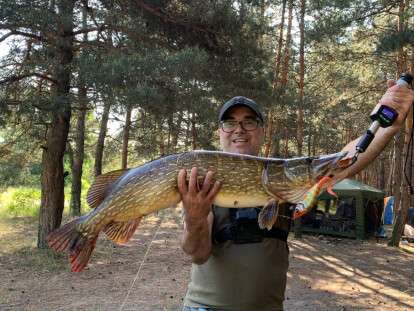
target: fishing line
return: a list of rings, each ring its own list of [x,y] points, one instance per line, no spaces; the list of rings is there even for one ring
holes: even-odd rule
[[[138,278],[145,261],[148,256],[150,249],[154,240],[158,233],[162,223],[162,218],[161,220],[157,228],[157,229],[153,235],[153,236],[141,262],[138,270],[130,287],[119,310],[120,311],[122,311],[125,304],[129,297],[131,291],[134,286],[135,283]]]

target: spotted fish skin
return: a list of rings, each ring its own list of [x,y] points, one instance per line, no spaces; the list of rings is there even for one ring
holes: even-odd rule
[[[177,205],[181,200],[177,185],[177,178],[179,170],[186,169],[188,178],[192,167],[197,167],[201,183],[208,171],[214,171],[214,179],[220,182],[221,188],[213,203],[218,206],[241,208],[267,205],[269,201],[300,203],[305,193],[322,177],[328,174],[334,174],[338,169],[337,162],[346,156],[346,152],[323,156],[288,159],[268,158],[214,151],[192,151],[161,158],[135,168],[124,171],[116,171],[99,176],[88,192],[88,202],[94,209],[89,213],[67,224],[53,232],[47,238],[50,246],[59,252],[69,248],[72,271],[81,271],[87,264],[100,231],[104,231],[109,238],[117,243],[125,243],[132,236],[142,217],[156,211]],[[266,224],[262,226],[270,228],[273,224]]]

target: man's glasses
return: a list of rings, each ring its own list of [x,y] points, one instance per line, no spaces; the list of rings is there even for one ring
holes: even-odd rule
[[[261,123],[258,119],[246,119],[241,121],[229,120],[225,120],[220,122],[221,127],[224,132],[229,133],[230,133],[237,129],[237,128],[240,124],[242,128],[243,129],[247,131],[252,131],[257,129]]]

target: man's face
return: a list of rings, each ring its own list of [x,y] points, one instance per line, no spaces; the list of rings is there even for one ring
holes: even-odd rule
[[[219,128],[220,144],[222,150],[226,152],[240,153],[241,154],[258,155],[260,149],[263,142],[264,134],[264,130],[261,124],[256,129],[251,131],[247,131],[239,124],[235,130],[229,133],[224,132],[222,128]],[[257,119],[257,115],[249,108],[245,106],[235,106],[228,111],[226,115],[227,115],[226,120],[233,120],[237,122],[250,119]]]

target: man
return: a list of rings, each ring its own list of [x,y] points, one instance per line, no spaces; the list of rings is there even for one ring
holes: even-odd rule
[[[182,198],[184,213],[184,231],[182,247],[185,252],[190,255],[193,262],[191,280],[184,303],[184,311],[225,310],[239,311],[268,310],[282,310],[288,265],[288,250],[286,239],[289,228],[289,220],[285,216],[289,216],[287,207],[283,208],[276,224],[268,234],[254,226],[257,221],[257,208],[239,209],[215,208],[212,204],[216,195],[220,189],[219,183],[213,181],[213,172],[208,172],[201,187],[197,187],[197,168],[192,168],[187,186],[185,170],[180,171],[178,177],[178,187]],[[258,155],[264,138],[263,115],[256,103],[250,99],[240,96],[232,99],[222,106],[219,115],[220,127],[218,131],[220,139],[220,146],[223,151],[243,154]],[[407,88],[395,85],[394,81],[388,81],[389,88],[377,105],[386,105],[396,110],[399,114],[398,118],[392,126],[385,129],[380,129],[367,151],[359,156],[357,162],[336,177],[337,180],[353,175],[366,166],[376,157],[403,124],[407,112],[414,101],[414,92]],[[344,149],[354,154],[358,139],[348,144]]]

